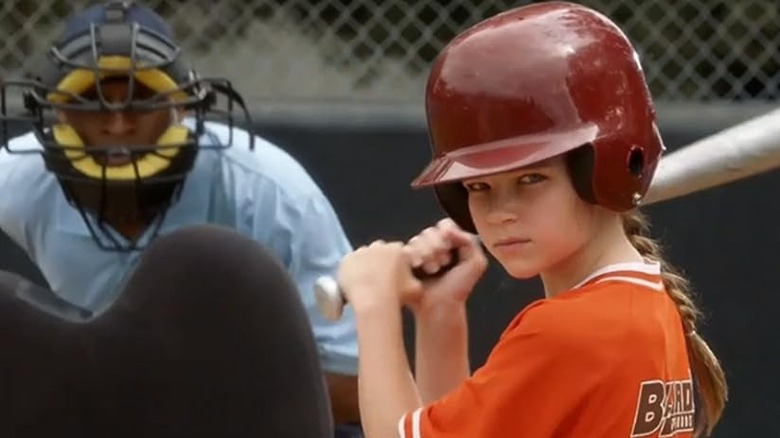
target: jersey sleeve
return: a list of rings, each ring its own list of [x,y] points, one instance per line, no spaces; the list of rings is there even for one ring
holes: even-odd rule
[[[565,324],[554,311],[550,311],[544,303],[527,309],[502,336],[483,367],[458,388],[434,403],[403,415],[398,428],[400,438],[469,438],[503,436],[521,436],[525,438],[546,438],[560,435],[566,427],[567,418],[585,399],[591,388],[601,380],[604,372],[592,362],[593,355],[587,344],[580,344],[568,329],[561,330],[555,324]]]

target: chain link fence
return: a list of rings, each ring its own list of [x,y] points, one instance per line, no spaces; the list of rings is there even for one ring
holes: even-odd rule
[[[305,100],[373,100],[419,102],[422,96],[427,68],[440,49],[458,32],[489,15],[530,1],[476,0],[146,0],[146,4],[170,20],[191,61],[203,75],[230,77],[249,99]],[[654,95],[658,100],[696,102],[719,100],[776,100],[780,94],[780,0],[584,0],[580,3],[596,8],[617,21],[637,46]],[[35,58],[59,31],[63,17],[89,2],[68,0],[4,0],[0,9],[0,65],[3,75],[20,75],[32,66]]]

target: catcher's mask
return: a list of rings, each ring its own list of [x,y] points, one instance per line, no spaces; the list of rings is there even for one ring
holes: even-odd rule
[[[172,41],[171,32],[163,20],[149,9],[127,2],[115,1],[85,9],[71,18],[63,35],[46,54],[40,67],[28,78],[2,83],[0,104],[3,144],[10,153],[40,153],[48,170],[56,176],[69,203],[78,210],[97,244],[103,249],[125,251],[141,249],[156,236],[170,206],[178,200],[187,173],[191,170],[199,148],[226,148],[232,146],[235,111],[239,110],[243,124],[249,129],[252,122],[242,97],[226,79],[202,79],[182,62],[180,47]],[[65,112],[146,112],[169,110],[171,123],[152,144],[100,145],[86,144],[75,128],[60,116]],[[31,149],[14,148],[8,141],[9,122],[29,124],[42,146]],[[225,122],[231,134],[225,144],[204,140],[206,119]],[[105,80],[126,82],[126,97],[121,101],[106,98],[103,85]],[[14,86],[21,89],[24,111],[23,115],[10,115],[6,99]],[[116,223],[124,220],[144,226],[142,235],[123,237],[116,229]],[[250,134],[250,148],[254,147],[254,137]],[[187,113],[186,120],[178,116]]]

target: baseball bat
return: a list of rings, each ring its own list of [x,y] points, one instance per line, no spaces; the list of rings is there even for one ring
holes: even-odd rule
[[[733,126],[685,146],[665,156],[660,160],[656,174],[642,202],[643,206],[677,198],[723,185],[780,168],[780,108]],[[331,276],[319,277],[315,284],[315,297],[321,315],[332,322],[341,318],[346,301],[336,281]],[[451,263],[437,275],[452,267]]]
[[[656,175],[642,203],[651,204],[680,197],[764,173],[780,167],[780,109],[776,109],[696,141],[665,156],[659,163]]]

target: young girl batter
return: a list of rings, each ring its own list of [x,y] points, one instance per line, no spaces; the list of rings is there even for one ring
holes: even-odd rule
[[[434,159],[415,182],[415,186],[432,186],[451,219],[444,220],[404,244],[378,241],[347,256],[341,267],[338,280],[356,312],[360,351],[359,390],[363,426],[368,438],[399,437],[689,437],[696,430],[708,434],[719,420],[727,397],[724,372],[696,328],[698,312],[687,293],[685,282],[662,261],[657,245],[645,235],[646,223],[635,209],[649,186],[663,149],[650,96],[635,50],[615,24],[593,10],[569,3],[547,2],[514,9],[481,22],[455,38],[435,61],[427,86],[426,107]],[[469,232],[477,232],[483,245],[514,278],[525,279],[540,275],[546,297],[528,306],[509,324],[483,367],[469,377],[464,302],[488,264],[481,248]],[[416,374],[412,379],[403,344],[401,305],[411,307],[416,320]],[[447,264],[454,247],[459,252],[459,264],[439,278],[422,282],[411,275],[410,265],[434,272]]]

